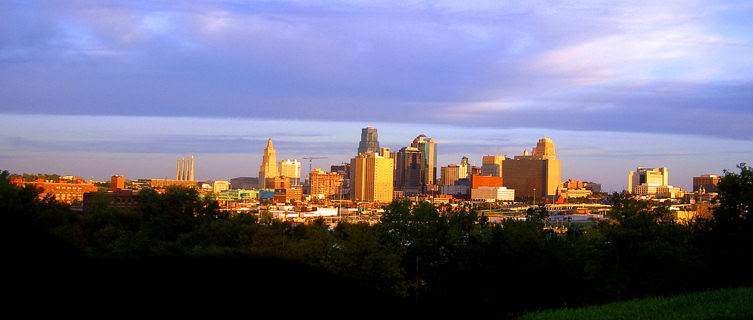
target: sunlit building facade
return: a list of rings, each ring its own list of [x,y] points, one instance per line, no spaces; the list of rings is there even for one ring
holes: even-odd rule
[[[321,198],[328,199],[339,196],[343,183],[344,175],[334,172],[326,172],[319,168],[314,168],[310,174],[309,178],[310,186],[310,193],[312,196]]]
[[[269,137],[266,148],[265,147],[263,157],[258,177],[258,188],[261,189],[267,188],[267,182],[269,178],[276,178],[279,174],[276,162],[276,152],[273,146],[272,139]]]
[[[382,148],[380,153],[361,153],[355,158],[351,159],[351,199],[355,201],[378,202],[386,203],[392,201],[393,197],[393,186],[394,162],[390,155],[389,148]]]
[[[512,159],[506,159],[503,163],[502,168],[504,184],[507,188],[514,189],[516,196],[522,198],[552,196],[556,195],[561,179],[561,161],[556,158],[555,147],[553,141],[548,138],[541,138],[530,153],[525,149],[523,156],[516,156]]]

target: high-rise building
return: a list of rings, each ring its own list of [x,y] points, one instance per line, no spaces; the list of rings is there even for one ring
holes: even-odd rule
[[[455,183],[455,181],[468,177],[469,166],[467,157],[463,157],[460,164],[451,164],[445,167],[441,167],[441,184],[447,185],[451,185]]]
[[[279,162],[278,168],[279,170],[279,176],[289,179],[291,186],[300,186],[301,168],[301,163],[296,159],[286,159]]]
[[[278,176],[278,171],[276,163],[276,153],[273,147],[272,139],[269,137],[266,147],[264,151],[263,158],[258,177],[259,189],[263,189],[267,187],[266,183],[268,178],[273,178]]]
[[[380,149],[378,139],[377,129],[370,126],[366,127],[367,128],[362,128],[361,139],[359,144],[358,153],[378,153]]]
[[[541,138],[530,154],[525,150],[523,156],[516,156],[512,159],[505,159],[502,166],[502,176],[504,180],[504,186],[515,190],[516,196],[521,198],[534,197],[555,196],[561,181],[561,161],[556,159],[554,143],[550,138]]]
[[[341,188],[341,192],[343,195],[343,197],[347,197],[348,194],[350,194],[350,180],[351,182],[350,174],[351,170],[350,169],[350,163],[343,163],[339,165],[332,165],[330,171],[343,175],[343,184]]]
[[[636,193],[636,187],[643,185],[652,187],[663,186],[669,186],[668,177],[668,170],[666,167],[656,168],[638,167],[636,171],[630,171],[628,178],[628,191],[631,193]]]
[[[310,194],[313,196],[319,196],[326,199],[339,196],[341,187],[343,186],[344,175],[334,172],[328,173],[319,168],[314,168],[311,172],[309,177],[310,185]]]
[[[718,188],[717,186],[721,179],[718,175],[705,174],[698,177],[693,177],[693,192],[697,192],[703,189],[707,193],[718,193]]]
[[[421,180],[423,185],[432,185],[436,183],[437,163],[437,147],[433,139],[428,137],[422,133],[414,139],[411,145],[413,147],[418,148],[421,154],[421,172],[422,178]]]
[[[392,201],[393,197],[393,170],[394,161],[390,157],[389,148],[382,148],[380,153],[361,153],[355,158],[351,159],[351,186],[350,191],[352,200],[357,201],[379,202],[386,203]]]
[[[461,157],[460,167],[460,171],[458,177],[458,179],[464,179],[469,177],[470,173],[470,167],[471,167],[466,156]]]
[[[394,187],[408,195],[421,193],[422,180],[421,169],[421,153],[419,149],[414,147],[404,147],[397,152],[396,159],[396,163]]]
[[[502,172],[503,163],[506,157],[497,155],[495,156],[492,155],[488,156],[483,156],[482,160],[481,175],[488,176],[502,177]]]

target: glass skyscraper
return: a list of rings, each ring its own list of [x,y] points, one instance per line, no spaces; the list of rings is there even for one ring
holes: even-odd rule
[[[411,146],[417,148],[421,153],[421,166],[422,184],[427,185],[435,185],[437,169],[437,148],[433,139],[428,137],[422,133],[414,139]]]

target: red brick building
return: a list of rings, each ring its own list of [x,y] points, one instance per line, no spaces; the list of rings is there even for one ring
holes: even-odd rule
[[[21,179],[13,179],[10,183],[20,186],[24,186],[28,185],[35,186],[41,190],[40,199],[41,199],[49,195],[53,196],[57,201],[70,204],[83,202],[83,194],[89,192],[96,192],[97,188],[95,185],[87,183],[80,179],[68,180],[61,179],[56,182],[49,180],[46,181],[40,178],[32,182],[24,181]]]
[[[90,211],[96,197],[102,197],[108,201],[110,207],[129,208],[138,208],[137,193],[136,193],[129,189],[121,189],[115,192],[91,192],[83,194],[83,213],[86,214]]]
[[[503,177],[489,176],[474,175],[471,176],[471,189],[477,189],[480,187],[503,187]]]
[[[286,203],[291,200],[300,201],[302,198],[302,189],[294,188],[288,188],[284,189],[275,189],[274,198],[274,203]]]
[[[313,196],[321,195],[326,199],[338,196],[344,181],[344,175],[333,172],[328,173],[316,167],[310,174],[310,194]]]

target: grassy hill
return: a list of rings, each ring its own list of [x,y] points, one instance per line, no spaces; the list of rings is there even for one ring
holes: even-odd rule
[[[685,320],[694,319],[753,319],[753,288],[749,287],[718,290],[692,293],[663,298],[649,298],[626,302],[615,303],[599,306],[570,309],[551,310],[526,314],[518,319],[524,320],[577,319],[581,320],[594,319],[681,319]]]

